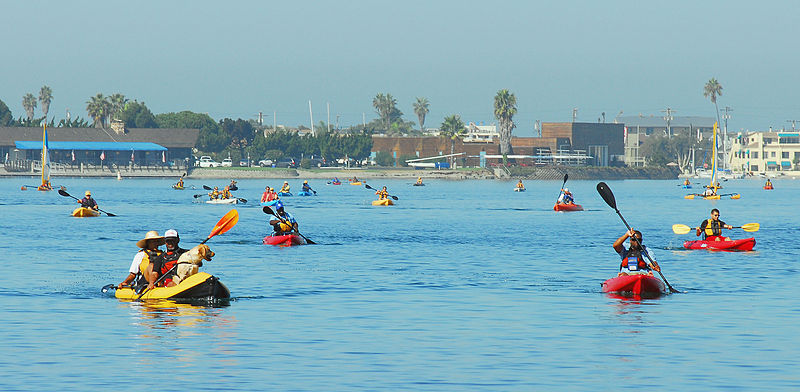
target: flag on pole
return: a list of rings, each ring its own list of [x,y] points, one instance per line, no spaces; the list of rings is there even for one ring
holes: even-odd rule
[[[76,160],[74,152],[74,150],[72,150],[71,153],[71,160],[74,161]]]
[[[162,163],[166,163],[165,155],[165,151],[162,151]]]
[[[100,157],[101,161],[104,161],[105,157],[105,155],[104,151],[102,151]]]
[[[134,150],[132,150],[131,155],[131,159],[130,157],[131,162],[134,162],[135,161]]]

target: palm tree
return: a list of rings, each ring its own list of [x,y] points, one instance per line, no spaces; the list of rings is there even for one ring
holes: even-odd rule
[[[22,103],[23,107],[27,114],[27,118],[29,121],[33,119],[35,113],[35,109],[37,105],[37,101],[34,95],[28,92],[23,98]]]
[[[396,108],[397,100],[390,94],[385,94],[379,93],[373,100],[373,105],[384,123],[384,127],[387,132],[391,128],[392,121],[400,118],[403,114]]]
[[[110,103],[110,112],[111,118],[121,113],[124,109],[128,100],[123,94],[117,93],[111,95],[108,99]]]
[[[494,99],[494,114],[499,123],[499,137],[501,154],[506,155],[513,154],[513,150],[511,144],[512,131],[515,126],[513,121],[513,117],[517,112],[515,95],[506,89],[503,89],[498,91]]]
[[[87,110],[88,114],[93,120],[93,126],[97,128],[102,128],[105,124],[105,120],[107,116],[110,105],[106,98],[102,93],[98,93],[96,96],[92,97],[87,102]]]
[[[52,90],[50,87],[45,85],[40,90],[38,99],[41,104],[41,107],[46,121],[46,119],[49,111],[49,107],[52,100],[53,99]]]
[[[414,111],[418,118],[419,119],[420,131],[424,133],[424,124],[426,116],[429,112],[429,101],[424,97],[417,97],[416,101],[413,105]]]
[[[717,97],[722,95],[723,86],[714,78],[712,78],[704,85],[704,97],[709,98],[715,106],[716,112],[717,122],[719,125],[719,111],[717,103]]]
[[[451,140],[451,155],[454,153],[455,140],[466,135],[467,131],[465,125],[460,116],[454,114],[446,117],[440,127],[440,136],[448,138]],[[451,163],[454,162],[454,157],[451,157]],[[450,164],[452,168],[454,165]]]

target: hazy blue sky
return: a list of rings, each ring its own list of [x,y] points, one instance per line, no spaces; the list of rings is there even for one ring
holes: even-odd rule
[[[786,120],[800,118],[798,91],[800,7],[794,1],[549,1],[320,1],[33,1],[0,2],[2,47],[0,66],[0,97],[17,117],[24,115],[21,96],[48,84],[55,92],[49,115],[64,118],[67,107],[74,116],[86,117],[86,101],[98,92],[108,95],[118,92],[143,102],[155,113],[189,110],[209,113],[213,118],[255,118],[256,112],[277,113],[278,124],[309,124],[308,99],[313,101],[315,122],[326,119],[326,102],[331,104],[331,122],[338,113],[342,127],[359,123],[364,112],[368,120],[377,117],[370,103],[377,93],[392,93],[407,120],[417,121],[411,106],[416,97],[426,96],[432,105],[426,124],[437,127],[445,115],[460,114],[465,121],[492,122],[493,96],[504,87],[518,96],[517,135],[533,135],[533,121],[571,121],[573,106],[578,108],[578,121],[596,121],[602,111],[610,122],[615,115],[657,114],[669,105],[679,115],[714,116],[713,106],[702,94],[704,82],[715,76],[725,88],[718,104],[733,107],[730,130],[790,127]]]

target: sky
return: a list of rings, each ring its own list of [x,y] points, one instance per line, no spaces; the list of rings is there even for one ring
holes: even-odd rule
[[[577,121],[594,122],[605,112],[608,123],[617,115],[660,115],[669,106],[676,116],[715,116],[714,106],[703,94],[703,85],[713,77],[724,87],[718,105],[732,108],[728,131],[792,128],[787,120],[800,119],[798,93],[800,57],[796,42],[800,28],[798,5],[791,1],[503,1],[391,1],[369,0],[325,1],[71,1],[0,1],[0,37],[0,98],[17,118],[24,115],[22,97],[47,85],[53,90],[50,118],[87,117],[86,103],[92,95],[121,93],[146,104],[154,114],[187,110],[209,114],[213,118],[255,119],[260,110],[266,122],[289,126],[310,125],[308,101],[312,100],[314,122],[326,121],[329,104],[331,123],[345,127],[378,118],[371,101],[379,92],[393,95],[406,120],[417,121],[412,104],[420,96],[431,102],[425,126],[438,127],[446,115],[459,114],[465,122],[493,124],[493,98],[500,89],[508,89],[517,97],[516,136],[535,136],[534,122],[568,122],[577,107]]]

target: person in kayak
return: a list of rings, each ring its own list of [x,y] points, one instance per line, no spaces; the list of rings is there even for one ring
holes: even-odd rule
[[[77,202],[81,204],[81,207],[93,209],[93,210],[97,211],[99,208],[96,202],[91,196],[91,193],[88,189],[85,193],[85,197],[77,201]]]
[[[278,236],[291,234],[298,231],[298,225],[294,217],[285,211],[282,201],[275,204],[276,212],[275,219],[270,220],[269,223],[273,228],[273,236]]]
[[[683,185],[687,186],[691,185],[691,182],[687,179],[689,178],[686,178]]]
[[[389,194],[388,193],[386,185],[385,187],[384,185],[382,189],[375,192],[376,196],[377,194],[379,198],[378,200],[383,200],[388,199]]]
[[[125,280],[117,286],[118,289],[126,286],[135,287],[147,284],[149,288],[153,288],[156,279],[152,279],[152,274],[147,273],[151,258],[155,258],[160,256],[162,252],[159,247],[164,244],[164,237],[159,235],[157,231],[148,231],[143,239],[136,242],[136,244],[140,249],[134,257],[129,269],[129,273]]]
[[[283,184],[283,185],[279,192],[282,193],[290,193],[290,186],[286,180]]]
[[[304,180],[302,187],[302,191],[310,193],[314,191],[313,190],[308,184],[308,181],[306,180]]]
[[[353,183],[354,182],[361,182],[356,178],[358,177],[354,176],[353,177],[349,179],[349,182]]]
[[[338,178],[338,177],[335,176],[333,180],[332,181],[333,184],[341,184],[341,182]]]
[[[618,276],[637,274],[647,274],[652,275],[652,270],[660,271],[660,267],[656,265],[652,265],[646,260],[644,255],[648,253],[647,249],[642,243],[642,233],[637,230],[630,229],[613,243],[614,250],[618,253],[622,260]],[[624,245],[625,240],[630,238],[630,246],[626,249]]]
[[[703,186],[706,188],[705,190],[702,194],[702,196],[706,197],[710,196],[714,196],[717,194],[716,191],[716,187],[714,186]]]
[[[221,199],[228,199],[232,198],[232,195],[230,191],[229,186],[225,186],[221,194]]]
[[[261,202],[268,202],[274,200],[273,195],[272,188],[268,186],[266,186],[261,198]]]
[[[156,282],[164,275],[169,274],[159,284],[164,287],[176,286],[172,281],[172,277],[176,275],[177,271],[172,269],[176,266],[179,257],[188,250],[179,247],[180,238],[178,233],[175,229],[170,229],[165,232],[164,236],[166,247],[166,251],[160,255],[151,258],[147,269],[148,274],[154,274],[151,281]]]
[[[732,229],[732,227],[719,219],[720,211],[715,208],[711,210],[711,218],[703,221],[696,230],[696,236],[703,234],[704,240],[725,241],[731,241],[730,237],[723,237],[721,231],[722,228],[728,229]]]
[[[217,186],[215,186],[212,192],[209,193],[210,200],[214,200],[219,198],[220,196],[220,192]]]
[[[38,189],[36,190],[43,191],[49,191],[53,190],[53,188],[49,180],[44,180],[42,184],[36,188]]]
[[[185,187],[184,186],[183,176],[182,178],[181,176],[176,184],[176,187],[181,188]]]
[[[559,197],[557,201],[558,203],[563,204],[574,204],[574,200],[573,195],[569,190],[568,188],[563,188]]]
[[[232,179],[231,182],[228,187],[231,190],[237,190],[238,188],[237,183],[238,182]]]
[[[765,183],[764,188],[768,188],[769,189],[773,188],[773,186],[770,180],[771,179],[767,179]]]
[[[525,187],[523,183],[520,179],[516,185],[515,188],[520,190],[524,190],[525,188]]]
[[[418,177],[418,178],[415,185],[423,185],[423,182],[421,177]]]

